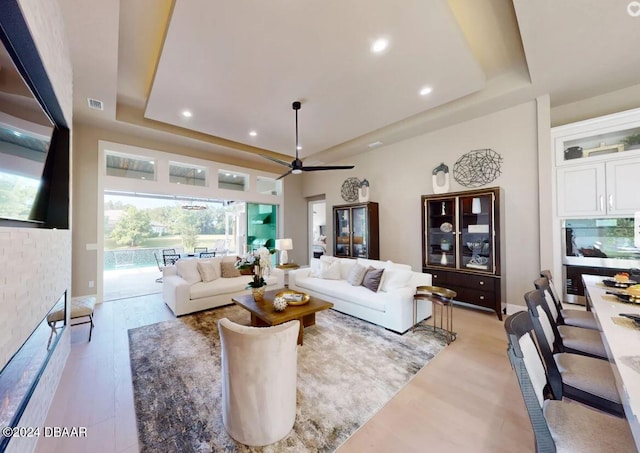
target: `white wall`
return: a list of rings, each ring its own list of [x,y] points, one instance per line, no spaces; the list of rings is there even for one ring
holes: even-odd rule
[[[431,170],[442,162],[449,166],[451,174],[451,191],[466,190],[453,179],[454,162],[469,150],[491,148],[503,157],[501,176],[487,186],[500,186],[504,189],[505,209],[506,262],[504,266],[507,276],[507,303],[524,305],[523,294],[533,288],[532,282],[540,273],[539,246],[538,181],[538,134],[536,101],[523,104],[362,154],[340,164],[352,163],[356,165],[355,170],[308,173],[304,175],[303,195],[307,197],[326,194],[328,219],[334,205],[345,203],[340,196],[341,183],[348,177],[368,178],[370,185],[370,200],[378,202],[380,210],[380,259],[409,264],[416,270],[421,270],[421,194],[432,194]],[[332,222],[327,222],[328,241],[332,240]],[[327,246],[332,249],[332,243]]]

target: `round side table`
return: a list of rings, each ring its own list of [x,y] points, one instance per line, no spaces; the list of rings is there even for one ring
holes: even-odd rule
[[[453,300],[457,294],[455,291],[445,288],[434,286],[417,286],[414,298],[414,330],[418,324],[417,315],[417,305],[419,300],[431,300],[432,306],[433,330],[439,329],[443,331],[447,340],[447,345],[456,339],[456,334],[453,330]],[[440,318],[439,327],[437,324],[437,306],[440,310]],[[446,326],[443,322],[444,317],[446,317]]]

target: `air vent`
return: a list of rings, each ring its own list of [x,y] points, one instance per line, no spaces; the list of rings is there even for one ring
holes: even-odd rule
[[[104,102],[95,99],[89,98],[88,99],[88,106],[93,109],[102,110],[104,110],[103,103]]]

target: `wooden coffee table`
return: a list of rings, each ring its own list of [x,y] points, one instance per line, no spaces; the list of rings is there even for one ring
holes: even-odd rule
[[[273,300],[277,293],[286,290],[283,288],[264,292],[264,301],[256,302],[251,294],[247,295],[241,295],[233,297],[231,301],[247,310],[251,313],[251,325],[257,327],[264,327],[278,325],[293,320],[299,320],[300,324],[298,336],[298,344],[303,345],[303,331],[304,327],[315,325],[315,314],[320,311],[332,308],[333,304],[315,297],[310,297],[310,301],[306,304],[297,306],[289,305],[283,312],[276,312],[273,306]]]

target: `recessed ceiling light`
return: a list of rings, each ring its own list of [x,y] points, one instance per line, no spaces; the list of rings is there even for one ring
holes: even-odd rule
[[[421,96],[425,96],[431,93],[432,92],[432,88],[430,87],[423,87],[419,92]]]
[[[249,135],[253,137],[257,136],[257,132],[253,130],[249,132]]]
[[[380,146],[383,144],[381,141],[376,141],[369,144],[368,145],[369,148],[372,148]]]
[[[230,173],[225,173],[225,176],[228,176],[226,177],[230,176]]]
[[[297,148],[297,150],[302,150],[302,146],[300,145],[298,145]]]
[[[193,117],[192,116],[192,112],[189,110],[183,110],[182,113],[183,116],[187,118]]]
[[[380,38],[375,41],[374,42],[371,47],[371,51],[374,53],[379,53],[383,51],[387,48],[389,43],[388,39],[384,38]]]

